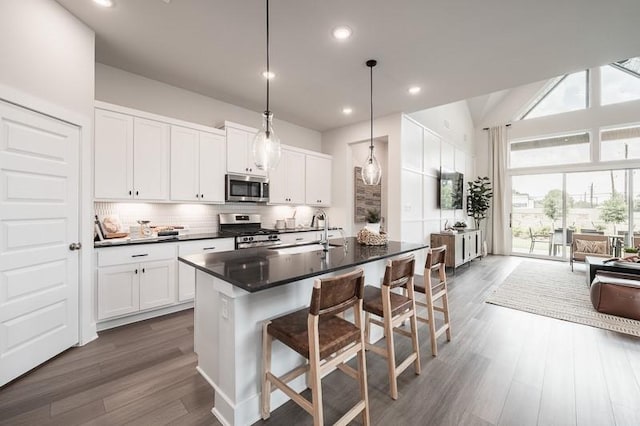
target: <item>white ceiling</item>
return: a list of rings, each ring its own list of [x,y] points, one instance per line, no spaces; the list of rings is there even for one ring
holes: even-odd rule
[[[272,82],[271,109],[278,118],[321,131],[369,119],[369,74],[364,62],[372,57],[380,62],[374,71],[374,105],[376,117],[395,112],[411,112],[517,86],[561,74],[640,55],[640,0],[449,0],[271,0],[271,68],[278,75]],[[57,0],[66,8],[96,31],[96,61],[256,111],[264,110],[265,86],[261,73],[265,67],[265,2],[261,0],[174,0],[168,3],[162,0],[116,0],[116,7],[109,9],[98,8],[91,0]],[[331,29],[340,24],[350,25],[354,33],[349,41],[340,43],[331,37]],[[410,96],[406,90],[413,83],[424,87],[419,96]],[[348,104],[355,110],[351,116],[344,116],[340,110]]]

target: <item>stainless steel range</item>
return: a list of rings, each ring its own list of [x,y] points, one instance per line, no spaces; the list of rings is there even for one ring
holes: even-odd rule
[[[276,230],[264,229],[261,224],[261,218],[259,214],[248,214],[226,213],[224,214],[219,214],[219,233],[224,236],[231,236],[235,238],[235,249],[241,249],[270,246],[280,244],[279,234]]]

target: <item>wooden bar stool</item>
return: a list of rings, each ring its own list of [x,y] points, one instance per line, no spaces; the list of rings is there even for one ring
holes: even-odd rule
[[[416,300],[416,304],[427,308],[427,317],[422,317],[418,315],[417,319],[422,322],[428,323],[429,327],[431,344],[432,355],[437,357],[437,339],[442,333],[446,332],[447,341],[451,341],[451,332],[445,264],[446,250],[446,245],[430,249],[428,252],[423,276],[416,275],[414,287],[416,292],[425,294],[426,298],[426,304]],[[434,311],[443,313],[444,317],[444,325],[436,330]],[[439,279],[437,283],[432,280],[432,271],[437,270]],[[440,299],[442,300],[442,306],[437,306],[433,303]]]
[[[323,413],[321,379],[322,375],[336,367],[359,382],[361,400],[342,417],[336,424],[346,424],[361,413],[363,425],[369,425],[369,410],[364,339],[364,334],[361,322],[364,276],[362,268],[353,272],[330,278],[315,280],[311,300],[310,307],[273,319],[263,325],[263,366],[264,372],[262,382],[262,418],[267,419],[270,415],[270,397],[273,385],[284,393],[313,416],[314,425],[323,425]],[[280,377],[271,374],[271,350],[274,337],[307,359],[309,363],[293,369]],[[287,383],[308,371],[312,397],[311,401],[298,394]],[[355,324],[336,315],[353,307]],[[356,354],[359,368],[356,370],[344,363]]]
[[[398,398],[397,377],[413,363],[416,375],[421,373],[416,314],[414,299],[413,278],[416,258],[412,255],[401,259],[388,261],[383,281],[381,288],[366,286],[364,292],[363,308],[365,312],[366,349],[387,358],[389,380],[391,396],[394,400]],[[413,352],[397,366],[395,357],[394,332],[412,338]],[[386,349],[370,344],[370,323],[383,327],[386,341]],[[397,327],[406,319],[410,319],[411,333]],[[404,288],[408,292],[408,296],[403,295],[390,291],[395,288]],[[382,321],[370,318],[370,314],[380,317]]]

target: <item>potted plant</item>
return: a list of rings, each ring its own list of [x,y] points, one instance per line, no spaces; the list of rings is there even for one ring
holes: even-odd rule
[[[473,218],[476,229],[480,230],[481,221],[487,217],[487,213],[490,207],[491,199],[493,195],[490,179],[487,177],[477,177],[474,181],[468,182],[467,208],[466,206],[467,215]],[[483,240],[482,251],[484,257],[487,254],[486,241]],[[485,231],[482,236],[486,235]]]
[[[378,209],[372,208],[374,209],[367,209],[365,217],[367,223],[366,228],[373,232],[378,233],[380,232],[380,225],[381,215]]]
[[[638,253],[638,249],[634,247],[624,247],[622,255],[623,257],[627,255],[635,255]]]

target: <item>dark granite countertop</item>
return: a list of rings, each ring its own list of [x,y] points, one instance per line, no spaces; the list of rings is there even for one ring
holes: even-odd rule
[[[217,233],[200,233],[196,234],[191,234],[175,236],[170,236],[149,238],[127,239],[121,239],[98,241],[94,242],[94,248],[114,247],[118,247],[130,245],[147,244],[174,242],[182,242],[208,239],[227,238],[234,238],[227,235],[221,235]]]
[[[318,231],[322,231],[325,229],[322,227],[318,228],[314,227],[302,227],[286,229],[278,229],[271,227],[265,227],[265,229],[275,230],[276,231],[281,234],[289,233],[302,232]],[[338,227],[329,227],[328,230],[331,231],[342,229]]]
[[[256,292],[311,277],[352,267],[380,259],[392,257],[428,247],[428,244],[419,244],[391,241],[385,246],[366,246],[358,244],[355,237],[348,237],[347,242],[347,248],[346,253],[343,246],[332,246],[326,253],[321,250],[303,253],[289,254],[281,254],[278,249],[260,248],[245,249],[228,252],[202,254],[180,257],[178,260],[232,284],[249,292]],[[335,239],[330,242],[337,244],[342,244],[342,239]]]

